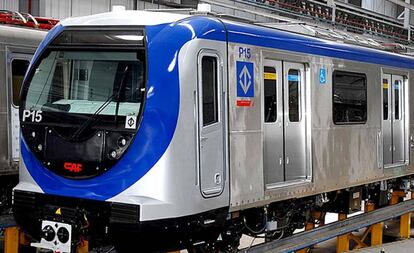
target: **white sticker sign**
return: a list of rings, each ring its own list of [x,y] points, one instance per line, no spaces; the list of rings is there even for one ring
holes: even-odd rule
[[[137,117],[135,116],[126,116],[125,127],[127,129],[136,129],[137,119]]]
[[[23,111],[23,115],[22,120],[24,122],[26,122],[28,118],[30,122],[36,122],[38,123],[42,121],[42,111],[35,111],[27,110],[27,109]]]

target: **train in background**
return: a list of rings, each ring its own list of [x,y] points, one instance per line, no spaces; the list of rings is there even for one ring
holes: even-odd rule
[[[21,153],[20,180],[13,192],[13,210],[17,223],[36,240],[32,246],[62,252],[73,252],[78,244],[88,239],[91,246],[98,246],[111,239],[118,252],[129,252],[132,247],[144,252],[173,250],[186,248],[193,252],[236,251],[242,233],[274,240],[291,235],[295,229],[302,228],[314,210],[348,213],[359,210],[362,200],[371,201],[379,207],[387,204],[387,195],[394,189],[410,189],[414,167],[411,161],[413,141],[412,93],[414,58],[360,45],[312,37],[272,28],[233,21],[209,15],[184,15],[161,12],[123,11],[68,19],[55,26],[38,48],[23,84],[20,110],[21,130]]]
[[[11,191],[18,181],[18,166],[20,154],[19,131],[20,133],[19,118],[20,89],[23,79],[32,57],[38,45],[46,35],[48,30],[52,28],[58,21],[57,20],[38,17],[34,17],[29,14],[0,10],[0,78],[1,82],[0,91],[0,182],[0,212],[5,211],[11,207]]]

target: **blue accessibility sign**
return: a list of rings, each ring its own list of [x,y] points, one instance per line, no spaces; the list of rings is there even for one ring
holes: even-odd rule
[[[321,85],[326,84],[326,78],[327,74],[326,72],[326,68],[320,68],[319,73],[319,80]]]
[[[236,63],[236,69],[237,91],[237,97],[254,97],[254,64],[250,62],[246,62],[238,61]]]

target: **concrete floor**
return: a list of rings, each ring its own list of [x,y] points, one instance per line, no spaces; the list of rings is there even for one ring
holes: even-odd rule
[[[363,249],[366,250],[373,250],[371,251],[365,251],[361,250],[351,251],[349,252],[368,253],[380,253],[380,250],[384,247],[386,253],[414,253],[414,239],[407,240],[399,241],[399,220],[393,220],[385,222],[384,229],[383,246],[378,247]],[[314,246],[310,251],[310,253],[336,253],[336,239],[332,239]],[[247,236],[243,236],[240,245],[240,249],[244,248],[248,248],[249,246],[258,244],[263,242],[263,239],[256,239]],[[329,223],[337,221],[337,214],[328,213],[326,216],[326,223]],[[360,229],[362,230],[354,232],[357,234],[362,234],[364,231],[364,229]],[[411,231],[412,238],[414,238],[414,227]],[[411,223],[414,224],[414,218],[413,216]],[[396,244],[395,249],[394,248],[394,243]],[[353,215],[357,215],[357,213]]]
[[[383,240],[383,245],[376,247],[357,250],[351,251],[349,252],[368,253],[380,253],[382,248],[384,247],[386,253],[414,253],[414,239],[400,241],[399,236],[399,220],[391,220],[384,223]],[[317,245],[309,252],[314,253],[336,253],[336,239],[333,239]],[[361,234],[364,232],[364,228],[359,231],[355,232],[355,234]],[[412,227],[411,232],[412,238],[414,234],[414,230]],[[414,220],[413,217],[411,223],[413,224]]]
[[[396,242],[384,244],[381,246],[363,249],[351,251],[353,253],[383,253],[381,252],[388,253],[409,253],[414,252],[414,239],[410,239],[408,240],[398,241]]]

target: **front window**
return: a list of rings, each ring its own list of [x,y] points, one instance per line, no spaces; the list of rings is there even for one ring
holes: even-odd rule
[[[99,114],[102,115],[116,115],[120,116],[137,115],[140,108],[143,84],[144,70],[143,62],[136,52],[93,52],[71,51],[52,51],[44,58],[36,69],[29,87],[25,107],[34,110],[60,112],[75,114],[94,114],[100,108],[105,106]]]
[[[141,44],[131,48],[131,38],[135,39],[140,36],[116,35],[117,31],[105,32],[94,32],[95,39],[101,40],[99,36],[110,42],[112,37],[117,38],[116,43],[112,46],[107,44],[103,48],[101,44],[95,47],[88,42],[83,47],[76,38],[76,32],[64,33],[56,39],[46,51],[34,68],[30,70],[30,75],[23,88],[21,114],[22,129],[23,135],[39,159],[50,169],[64,176],[88,177],[99,174],[108,169],[117,161],[127,148],[132,140],[137,130],[145,92],[145,50]],[[120,47],[120,38],[127,40],[125,45]],[[69,155],[67,149],[71,150]]]

